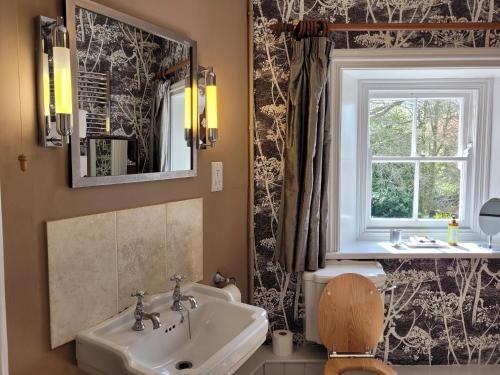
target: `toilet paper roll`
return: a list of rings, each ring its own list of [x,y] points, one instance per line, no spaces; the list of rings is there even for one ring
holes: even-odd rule
[[[278,356],[288,356],[292,354],[293,350],[293,332],[286,330],[275,330],[272,335],[272,339],[273,353]]]
[[[228,291],[236,302],[241,302],[241,293],[238,287],[232,284],[229,284],[221,289]]]

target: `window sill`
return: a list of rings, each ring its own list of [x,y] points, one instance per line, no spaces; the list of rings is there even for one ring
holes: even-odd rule
[[[500,258],[500,245],[496,244],[493,250],[480,246],[485,242],[464,242],[455,247],[441,248],[410,248],[404,245],[397,248],[392,246],[389,242],[379,241],[381,242],[369,241],[359,241],[345,245],[344,244],[339,252],[331,252],[326,254],[326,259],[368,259],[401,258]]]

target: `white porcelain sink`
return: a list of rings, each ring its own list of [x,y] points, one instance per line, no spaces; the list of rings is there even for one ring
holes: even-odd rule
[[[182,294],[193,295],[198,303],[198,307],[189,311],[190,319],[186,315],[182,324],[180,312],[171,312],[172,298],[171,293],[159,294],[151,297],[145,304],[146,312],[159,312],[162,326],[154,331],[150,321],[145,321],[146,328],[143,332],[132,331],[134,305],[112,318],[92,328],[78,334],[76,340],[76,349],[78,366],[90,374],[102,375],[137,374],[146,374],[215,375],[232,374],[253,354],[264,341],[268,330],[268,322],[266,313],[263,309],[234,301],[228,292],[212,287],[194,283],[190,283],[182,287]],[[191,331],[191,339],[189,335],[189,320]]]

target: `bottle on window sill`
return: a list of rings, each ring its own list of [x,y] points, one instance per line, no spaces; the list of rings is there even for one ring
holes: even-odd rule
[[[458,245],[459,233],[459,223],[458,223],[456,215],[452,215],[452,220],[448,225],[448,244],[452,246],[456,246]]]

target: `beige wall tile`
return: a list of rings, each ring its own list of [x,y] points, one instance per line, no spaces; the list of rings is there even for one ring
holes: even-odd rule
[[[170,290],[172,286],[168,278],[175,273],[185,275],[189,281],[199,281],[203,279],[203,202],[202,198],[146,207],[51,222],[47,223],[52,348],[56,347],[74,339],[76,333],[99,323],[136,302],[130,296],[137,288],[155,293]]]
[[[118,287],[118,304],[120,310],[133,304],[136,300],[130,297],[131,293],[139,289],[153,293],[157,293],[168,289],[167,279],[165,266],[166,262],[165,234],[166,222],[166,214],[164,205],[151,206],[117,212]]]
[[[116,216],[114,212],[50,222],[47,223],[48,254],[50,304],[51,342],[52,349],[74,339],[77,332],[97,324],[117,313],[117,284],[115,230]]]
[[[166,203],[167,252],[167,262],[166,271],[169,278],[174,274],[179,273],[185,276],[189,280],[195,282],[203,279],[203,198],[194,199],[175,202]]]

